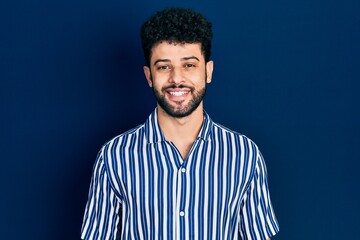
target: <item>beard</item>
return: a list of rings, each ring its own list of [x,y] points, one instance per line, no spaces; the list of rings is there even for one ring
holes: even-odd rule
[[[184,101],[179,102],[175,102],[175,106],[170,104],[168,100],[166,100],[165,95],[166,94],[163,94],[153,87],[152,87],[154,95],[160,107],[169,115],[176,118],[180,118],[185,117],[189,115],[195,110],[196,110],[199,105],[202,101],[205,95],[206,91],[206,87],[207,83],[205,83],[204,87],[198,90],[196,90],[192,87],[189,87],[181,85],[178,86],[174,85],[167,87],[161,91],[164,92],[166,88],[183,88],[185,87],[189,89],[190,88],[190,91],[193,97],[192,98],[185,106],[183,102]]]

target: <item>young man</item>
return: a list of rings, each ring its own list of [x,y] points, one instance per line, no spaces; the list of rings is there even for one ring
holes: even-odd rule
[[[269,196],[265,163],[257,146],[248,138],[214,123],[203,109],[203,100],[206,90],[206,85],[212,81],[213,62],[209,60],[212,34],[211,25],[202,15],[186,9],[166,9],[157,13],[144,23],[141,30],[142,44],[147,64],[144,68],[144,73],[157,101],[157,107],[144,124],[116,137],[104,145],[98,155],[95,165],[81,235],[83,239],[247,239],[267,239],[278,233],[278,225],[271,204]]]

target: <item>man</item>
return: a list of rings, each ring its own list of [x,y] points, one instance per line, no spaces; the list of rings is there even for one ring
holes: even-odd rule
[[[271,204],[267,184],[266,167],[258,147],[248,138],[214,123],[203,109],[203,100],[206,90],[206,85],[212,81],[213,61],[209,61],[212,35],[211,24],[201,15],[189,9],[166,9],[157,13],[144,23],[141,30],[142,44],[147,64],[144,68],[144,73],[157,101],[157,107],[144,124],[116,137],[104,145],[98,155],[95,165],[82,230],[82,239],[267,239],[278,233],[278,225]]]

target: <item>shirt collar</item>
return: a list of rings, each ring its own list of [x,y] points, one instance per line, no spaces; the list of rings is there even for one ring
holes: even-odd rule
[[[146,121],[144,131],[145,129],[145,135],[148,143],[155,143],[159,142],[166,141],[166,140],[161,130],[158,122],[157,109],[155,109],[150,115]],[[208,141],[210,136],[210,132],[211,132],[213,126],[213,122],[207,113],[204,110],[204,121],[201,129],[197,138],[197,139],[201,139],[205,141]]]

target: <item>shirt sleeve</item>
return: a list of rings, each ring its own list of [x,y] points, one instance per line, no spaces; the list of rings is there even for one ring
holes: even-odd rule
[[[89,194],[84,216],[81,232],[81,239],[89,240],[96,239],[96,240],[103,239],[116,239],[118,232],[118,227],[120,219],[119,212],[122,203],[114,191],[109,181],[101,151],[98,155],[96,162],[94,166],[92,178],[90,186]]]
[[[267,172],[265,163],[263,158],[260,152],[258,154],[255,170],[249,188],[245,194],[243,200],[241,204],[240,215],[240,227],[239,225],[240,235],[241,239],[250,240],[256,239],[257,240],[267,239],[275,235],[279,231],[279,227],[273,209],[270,198],[267,179]]]

